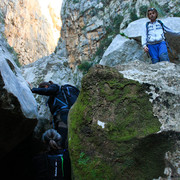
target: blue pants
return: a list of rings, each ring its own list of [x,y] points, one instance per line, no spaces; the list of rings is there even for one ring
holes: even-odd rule
[[[158,62],[165,61],[169,61],[168,52],[167,48],[166,43],[167,42],[163,41],[157,44],[150,45],[150,44],[148,45],[149,51],[149,53],[151,57],[152,63],[154,64]]]

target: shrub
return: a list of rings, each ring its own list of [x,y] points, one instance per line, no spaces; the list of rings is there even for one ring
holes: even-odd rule
[[[82,61],[80,65],[77,67],[82,71],[83,71],[84,74],[86,74],[92,65],[93,63],[86,61]]]

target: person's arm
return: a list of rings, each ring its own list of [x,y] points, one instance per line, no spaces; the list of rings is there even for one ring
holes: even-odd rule
[[[180,32],[176,32],[172,30],[166,26],[164,24],[164,30],[174,36],[180,36]]]
[[[143,31],[141,38],[141,42],[144,50],[146,52],[150,51],[149,50],[147,46],[147,35],[146,24],[144,24]]]
[[[52,95],[56,95],[56,94],[59,89],[60,88],[56,85],[51,85],[50,87],[46,88],[32,88],[31,90],[32,92],[40,95],[44,95],[48,96]]]

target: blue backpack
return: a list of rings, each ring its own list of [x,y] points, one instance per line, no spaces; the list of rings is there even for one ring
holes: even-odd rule
[[[66,85],[60,86],[59,87],[59,92],[58,90],[57,94],[54,99],[53,105],[55,108],[58,104],[59,105],[61,106],[61,110],[66,109],[70,109],[77,99],[79,95],[80,91],[75,87],[71,85],[67,84]]]
[[[61,90],[64,95],[64,96],[66,100],[66,102],[69,108],[71,108],[73,104],[74,104],[78,97],[80,92],[79,89],[71,85],[67,84],[62,86],[61,85]]]

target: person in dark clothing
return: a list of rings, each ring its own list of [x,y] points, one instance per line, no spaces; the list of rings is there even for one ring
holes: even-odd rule
[[[68,151],[62,148],[61,144],[62,140],[62,138],[60,134],[55,130],[53,129],[49,129],[43,134],[42,139],[45,144],[47,147],[47,152],[45,152],[33,158],[34,175],[36,180],[70,180],[71,178],[71,165]]]
[[[47,82],[44,82],[40,84],[38,88],[33,88],[30,90],[34,93],[41,95],[49,96],[47,103],[53,116],[55,128],[62,136],[63,140],[62,141],[62,146],[64,147],[66,146],[67,148],[67,135],[68,129],[67,122],[69,110],[71,108],[69,108],[67,100],[62,91],[60,86],[56,84],[55,84],[51,81]]]

